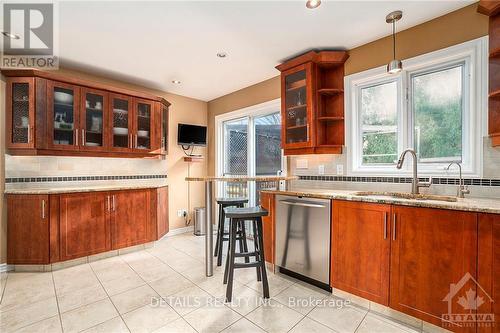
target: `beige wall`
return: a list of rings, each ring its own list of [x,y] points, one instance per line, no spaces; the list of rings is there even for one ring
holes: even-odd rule
[[[397,58],[405,59],[484,36],[488,34],[488,17],[477,13],[477,3],[458,10],[406,30],[397,33]],[[210,101],[208,105],[209,143],[209,159],[208,174],[213,175],[215,171],[214,124],[214,116],[268,101],[280,97],[280,83],[279,76],[273,78]],[[361,46],[349,51],[350,56],[345,65],[345,71],[347,75],[386,64],[392,58],[392,50],[391,37],[389,36]]]
[[[206,174],[207,166],[206,158],[203,163],[194,163],[190,165],[183,161],[184,154],[182,150],[177,144],[177,126],[179,122],[192,123],[200,125],[207,125],[207,103],[199,100],[149,89],[112,80],[106,78],[69,70],[60,70],[61,73],[72,75],[98,82],[106,82],[120,87],[149,92],[163,97],[171,103],[169,115],[169,140],[168,147],[169,153],[166,160],[154,159],[91,158],[81,157],[59,157],[15,156],[5,155],[4,130],[4,111],[5,81],[1,80],[0,93],[1,116],[0,125],[1,130],[0,141],[1,192],[4,193],[4,181],[5,177],[70,175],[74,176],[85,175],[119,175],[142,174],[167,174],[169,187],[169,219],[171,230],[185,226],[184,218],[178,218],[176,213],[178,209],[186,209],[204,205],[203,183],[190,183],[190,196],[188,201],[188,184],[184,179],[188,174],[188,165],[190,169],[190,174],[194,176],[202,176]],[[2,208],[2,218],[0,226],[0,263],[6,262],[6,231],[7,225],[3,201],[0,201],[0,208]],[[197,152],[206,156],[206,149],[199,148]]]

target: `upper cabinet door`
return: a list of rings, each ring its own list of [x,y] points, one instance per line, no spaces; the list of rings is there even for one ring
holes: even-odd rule
[[[139,151],[149,151],[153,149],[154,135],[154,102],[152,101],[140,99],[134,99],[134,128],[132,146],[134,150]]]
[[[305,148],[314,146],[314,121],[313,117],[314,101],[313,96],[314,92],[313,71],[313,64],[310,63],[301,65],[289,70],[282,72],[281,76],[282,84],[282,129],[283,149],[298,148]]]
[[[108,112],[109,114],[108,94],[104,91],[82,88],[81,97],[81,113],[80,120],[81,150],[94,151],[102,151],[106,149],[108,145],[108,134],[109,128],[108,123],[109,119]]]
[[[6,136],[7,148],[35,148],[34,136],[35,113],[35,102],[34,98],[35,90],[35,78],[16,78],[9,78],[7,82],[6,97]]]
[[[81,143],[79,128],[79,115],[80,87],[55,81],[49,81],[47,85],[48,137],[48,147],[57,150],[78,150]]]
[[[113,151],[129,152],[132,147],[133,128],[132,105],[132,98],[128,96],[115,94],[109,94],[109,103],[110,107],[109,118],[110,129],[109,134],[110,149]]]

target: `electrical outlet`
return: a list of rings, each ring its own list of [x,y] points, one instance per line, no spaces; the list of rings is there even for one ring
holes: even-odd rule
[[[178,211],[177,209],[177,216],[179,217],[183,217],[187,215],[187,210],[183,209],[179,209]]]
[[[343,166],[342,164],[338,164],[337,166],[336,164],[337,174],[338,175],[343,175]]]
[[[323,165],[319,165],[318,168],[318,174],[320,175],[324,175],[325,173],[325,166]]]

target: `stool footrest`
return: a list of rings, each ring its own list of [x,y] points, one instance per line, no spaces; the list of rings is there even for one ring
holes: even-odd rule
[[[239,268],[246,268],[257,267],[261,267],[262,265],[262,263],[260,262],[253,262],[251,263],[234,263],[233,267],[236,269]]]
[[[260,255],[260,252],[256,251],[252,252],[247,252],[239,253],[235,253],[235,257],[244,257],[255,256]]]

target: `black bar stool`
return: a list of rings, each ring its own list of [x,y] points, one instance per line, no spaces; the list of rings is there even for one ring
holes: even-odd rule
[[[217,266],[222,266],[222,257],[223,241],[229,241],[229,231],[227,234],[225,231],[225,224],[226,218],[225,214],[224,209],[228,207],[244,207],[244,203],[248,203],[248,199],[239,197],[240,198],[217,198],[216,200],[219,207],[219,218],[217,232],[216,243],[214,252],[214,256],[217,257]],[[239,242],[240,252],[248,252],[244,222],[241,222],[238,226],[238,230],[237,239]]]
[[[229,244],[228,255],[226,259],[226,265],[224,275],[224,284],[227,284],[226,297],[226,302],[231,302],[232,296],[234,269],[243,268],[256,267],[257,275],[257,281],[262,281],[264,298],[269,298],[269,287],[265,265],[263,239],[263,234],[262,217],[268,215],[268,211],[258,205],[257,207],[233,208],[234,207],[225,208],[225,215],[230,219]],[[248,249],[243,253],[236,253],[235,248],[237,237],[238,225],[242,224],[244,229],[244,221],[251,221],[253,226],[254,252],[248,252]],[[245,263],[235,263],[237,257],[245,257]],[[251,257],[255,257],[255,261],[251,262],[247,261]]]

